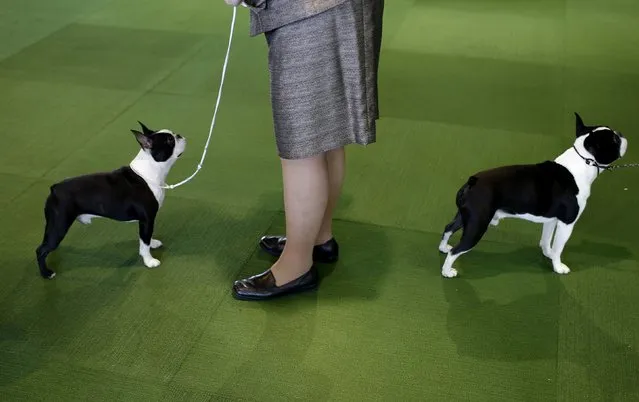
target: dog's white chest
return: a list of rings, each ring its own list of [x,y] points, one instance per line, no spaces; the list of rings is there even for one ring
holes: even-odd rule
[[[576,196],[579,208],[579,217],[584,210],[591,192],[591,187],[598,174],[597,169],[587,165],[583,161],[575,151],[570,149],[555,159],[557,163],[563,166],[572,174],[578,189],[578,192]]]
[[[147,184],[152,192],[158,203],[158,207],[162,206],[165,194],[165,190],[158,186],[147,182]]]
[[[149,156],[141,151],[135,159],[130,164],[130,166],[135,173],[143,179],[154,196],[158,203],[159,208],[162,206],[165,194],[165,190],[163,187],[164,180],[168,172],[163,166],[149,160]]]

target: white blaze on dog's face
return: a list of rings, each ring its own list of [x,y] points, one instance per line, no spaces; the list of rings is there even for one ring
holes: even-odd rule
[[[143,151],[152,157],[153,161],[159,164],[165,164],[170,166],[184,153],[186,146],[186,140],[183,136],[174,133],[170,130],[165,129],[157,131],[149,130],[144,124],[140,123],[143,131],[132,130]]]
[[[628,143],[626,138],[620,133],[606,126],[586,126],[578,114],[576,114],[576,134],[577,138],[574,144],[575,147],[580,154],[590,154],[599,165],[606,166],[611,164],[624,156],[627,150]]]

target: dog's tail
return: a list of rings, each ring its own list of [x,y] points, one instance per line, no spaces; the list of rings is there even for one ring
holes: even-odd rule
[[[456,196],[456,204],[458,208],[461,208],[465,203],[467,193],[471,190],[473,186],[477,183],[478,179],[476,176],[471,176],[467,181],[459,190]]]

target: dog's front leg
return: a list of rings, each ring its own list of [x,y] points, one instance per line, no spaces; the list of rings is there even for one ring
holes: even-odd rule
[[[539,244],[541,248],[544,255],[548,258],[552,259],[552,240],[553,234],[557,224],[557,220],[556,219],[549,222],[544,223],[543,226],[541,239]]]
[[[557,273],[562,274],[569,274],[571,269],[561,262],[561,255],[567,242],[571,235],[573,230],[574,224],[566,224],[562,222],[557,222],[555,235],[551,253],[551,258],[553,266],[553,270]]]
[[[151,255],[150,250],[155,244],[152,243],[152,237],[154,226],[154,216],[150,217],[146,217],[139,221],[139,254],[143,259],[144,263],[147,267],[152,268],[156,267],[160,265],[160,261],[156,259]]]

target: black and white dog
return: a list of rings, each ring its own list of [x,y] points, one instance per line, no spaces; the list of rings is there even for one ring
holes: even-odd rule
[[[456,200],[458,211],[453,221],[446,226],[439,248],[440,252],[447,254],[441,274],[449,278],[457,276],[457,270],[452,266],[456,259],[476,246],[490,225],[496,226],[502,218],[517,218],[544,224],[540,244],[544,255],[551,260],[555,273],[568,274],[571,270],[561,261],[561,255],[577,221],[585,209],[593,182],[606,167],[625,155],[627,148],[627,141],[622,134],[606,126],[586,126],[576,112],[576,139],[574,145],[554,160],[537,164],[506,166],[480,172],[470,177],[464,186],[458,191]],[[451,235],[463,227],[460,243],[453,247],[448,244]],[[551,245],[554,232],[554,241]]]
[[[151,255],[150,250],[160,247],[162,243],[152,237],[155,219],[165,197],[165,180],[172,166],[185,150],[186,146],[185,138],[168,130],[152,131],[140,122],[142,132],[131,129],[141,148],[137,155],[129,165],[110,172],[90,174],[67,179],[52,186],[44,208],[46,222],[43,243],[35,250],[41,276],[50,279],[56,274],[46,266],[47,255],[57,248],[75,220],[88,225],[93,217],[104,217],[119,221],[139,221],[139,253],[148,268],[158,267],[161,263]]]

